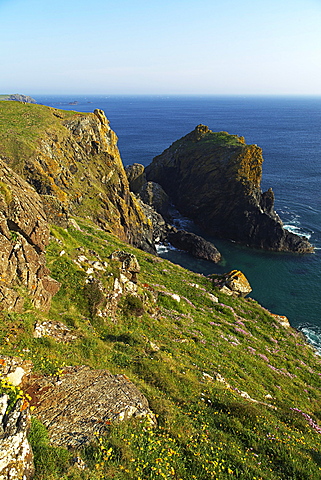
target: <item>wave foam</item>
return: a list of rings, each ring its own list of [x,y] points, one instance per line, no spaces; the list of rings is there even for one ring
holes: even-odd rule
[[[314,325],[305,323],[305,324],[300,325],[298,328],[305,336],[307,340],[311,345],[315,347],[319,355],[321,356],[321,327]]]
[[[161,255],[170,251],[177,250],[177,249],[170,244],[165,245],[163,244],[157,244],[155,245],[157,254]]]

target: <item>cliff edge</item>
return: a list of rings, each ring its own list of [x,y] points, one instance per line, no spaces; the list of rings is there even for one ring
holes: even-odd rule
[[[193,131],[174,143],[160,155],[154,158],[151,164],[145,169],[147,180],[159,183],[171,198],[181,213],[190,217],[209,234],[228,239],[253,247],[276,251],[286,251],[300,253],[312,252],[313,248],[307,240],[284,229],[282,222],[274,209],[274,194],[271,188],[263,193],[260,187],[262,175],[262,149],[256,145],[246,145],[244,138],[224,132],[213,133],[207,126],[199,125]]]
[[[96,110],[92,113],[80,113],[60,110],[46,106],[3,101],[0,105],[0,119],[5,128],[0,130],[0,158],[11,168],[33,186],[42,199],[51,223],[63,225],[69,214],[88,217],[105,230],[115,234],[122,240],[135,246],[154,253],[151,226],[134,195],[130,192],[127,179],[117,145],[117,136],[110,127],[109,122],[102,110]]]

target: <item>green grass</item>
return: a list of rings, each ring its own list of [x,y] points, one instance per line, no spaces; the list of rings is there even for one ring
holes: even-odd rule
[[[47,251],[47,263],[54,277],[63,284],[54,299],[48,316],[30,308],[22,314],[1,313],[0,332],[0,353],[16,355],[33,360],[35,371],[53,374],[63,365],[86,364],[93,368],[105,368],[115,374],[123,373],[145,394],[159,424],[153,429],[147,422],[135,420],[107,427],[107,432],[81,451],[71,452],[50,446],[45,428],[34,419],[30,437],[36,457],[36,480],[47,479],[170,479],[314,480],[321,477],[320,434],[313,426],[321,425],[320,359],[297,331],[279,326],[270,314],[252,299],[232,298],[218,292],[211,280],[129,246],[85,220],[76,219],[83,230],[52,228],[52,241]],[[136,254],[141,268],[138,285],[138,297],[124,296],[119,304],[115,319],[97,317],[96,312],[102,299],[87,290],[85,269],[76,265],[75,261],[81,253],[91,260],[107,261],[106,271],[96,274],[98,280],[108,289],[118,272],[118,264],[107,258],[117,248]],[[32,331],[35,321],[47,318],[60,320],[71,328],[78,339],[69,344],[60,344],[49,338],[33,339]],[[88,467],[81,471],[71,462],[78,454]],[[224,377],[229,386],[214,379],[217,373]],[[208,293],[214,293],[220,300],[216,304],[210,300]],[[255,403],[241,395],[246,391]],[[180,295],[180,302],[171,297],[174,293]]]

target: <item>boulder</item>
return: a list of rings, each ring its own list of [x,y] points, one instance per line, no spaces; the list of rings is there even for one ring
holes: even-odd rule
[[[245,275],[241,271],[237,270],[233,270],[230,272],[220,276],[216,275],[210,276],[213,280],[214,285],[219,288],[220,291],[228,295],[234,295],[243,297],[250,293],[252,289]]]
[[[132,417],[147,417],[152,423],[156,423],[155,416],[149,408],[148,401],[127,377],[123,375],[113,375],[105,370],[92,370],[88,367],[80,366],[78,367],[66,367],[62,374],[58,377],[31,375],[24,385],[24,391],[31,396],[31,403],[35,408],[33,413],[48,429],[50,440],[53,445],[69,447],[79,447],[88,443],[94,439],[97,432],[105,432],[111,423],[126,420]]]
[[[221,260],[221,255],[214,245],[201,237],[193,233],[188,232],[184,230],[176,230],[174,227],[169,233],[167,237],[168,241],[176,248],[186,251],[195,257],[201,259],[207,260],[216,263]]]

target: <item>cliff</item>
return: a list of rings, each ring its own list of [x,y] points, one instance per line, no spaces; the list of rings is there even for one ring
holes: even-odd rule
[[[272,314],[246,296],[252,289],[242,272],[234,270],[228,274],[208,277],[191,272],[133,246],[144,238],[144,217],[129,190],[113,133],[103,113],[79,114],[15,102],[0,102],[0,145],[0,362],[0,478],[4,480],[72,480],[180,478],[184,480],[217,478],[227,480],[234,478],[274,480],[320,478],[321,418],[320,358],[283,316]],[[158,196],[160,190],[150,186],[149,197]]]
[[[0,118],[3,126],[0,130],[0,158],[31,185],[41,196],[52,223],[62,222],[70,214],[90,217],[103,228],[113,233],[122,239],[138,247],[154,251],[150,224],[128,186],[128,182],[117,146],[117,137],[110,127],[104,112],[96,109],[94,113],[84,114],[59,110],[44,106],[14,102],[0,102]]]
[[[228,239],[254,247],[277,251],[288,251],[301,253],[310,252],[314,249],[308,241],[284,229],[281,221],[274,209],[274,194],[271,188],[263,194],[260,187],[261,182],[263,157],[261,148],[256,145],[246,145],[244,138],[222,132],[214,133],[207,126],[199,125],[195,130],[174,143],[160,155],[154,158],[152,162],[145,170],[147,179],[159,183],[182,213],[191,218],[206,232],[212,235]]]

